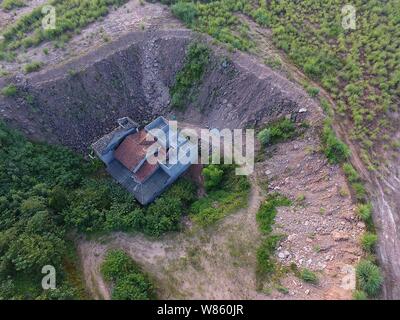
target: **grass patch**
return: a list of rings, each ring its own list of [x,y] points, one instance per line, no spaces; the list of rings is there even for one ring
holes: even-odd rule
[[[236,16],[236,13],[247,11],[250,14],[253,10],[253,6],[246,1],[240,0],[238,1],[224,0],[205,2],[195,1],[177,1],[161,0],[163,3],[172,4],[171,9],[173,14],[180,19],[189,27],[200,32],[206,33],[213,37],[219,41],[228,44],[230,48],[234,48],[242,50],[247,50],[251,48],[253,44],[248,35],[248,26]],[[267,23],[267,18],[266,12],[255,12],[254,17],[261,23]]]
[[[282,142],[286,141],[293,138],[298,134],[295,123],[288,119],[282,118],[270,124],[259,132],[257,136],[258,140],[265,146],[271,145]]]

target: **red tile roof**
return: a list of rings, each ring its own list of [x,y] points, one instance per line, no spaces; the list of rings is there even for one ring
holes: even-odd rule
[[[142,161],[146,154],[148,148],[148,144],[142,144],[142,142],[145,138],[147,133],[143,129],[137,133],[132,134],[127,136],[118,147],[115,151],[114,155],[116,159],[120,161],[127,169],[132,170]]]
[[[146,137],[147,133],[144,129],[138,132],[127,136],[122,142],[116,149],[114,153],[115,158],[122,163],[125,167],[131,171],[133,171],[137,166],[145,157],[148,149],[155,141],[146,141]],[[146,161],[144,163],[134,175],[139,182],[143,182],[148,177],[153,174],[158,167],[158,164],[151,164]],[[159,152],[166,152],[162,148]]]

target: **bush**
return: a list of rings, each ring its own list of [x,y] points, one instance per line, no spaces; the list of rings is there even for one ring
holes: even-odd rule
[[[235,174],[235,165],[219,165],[219,169],[224,172],[219,188],[214,189],[205,196],[192,203],[190,208],[191,216],[194,223],[204,227],[212,224],[234,211],[245,206],[247,203],[250,186],[249,182],[246,176],[239,176]]]
[[[179,2],[173,5],[172,4],[171,10],[174,15],[183,21],[186,25],[190,26],[193,25],[194,21],[198,14],[198,12],[195,4],[190,2]]]
[[[373,253],[375,248],[376,243],[378,239],[377,235],[373,233],[367,232],[365,233],[364,233],[361,239],[361,243],[364,250],[369,253]]]
[[[349,181],[350,182],[356,182],[359,180],[359,176],[357,172],[354,168],[350,163],[345,163],[343,166],[343,170],[345,174]]]
[[[326,120],[323,128],[322,137],[322,142],[324,146],[324,153],[331,163],[340,163],[348,159],[350,155],[350,151],[347,145],[339,139],[336,136],[331,126],[331,120]]]
[[[206,45],[195,42],[189,46],[184,66],[181,71],[177,74],[175,82],[170,91],[171,97],[171,106],[178,109],[183,109],[186,103],[190,101],[190,97],[196,85],[201,79],[208,63],[210,51]]]
[[[265,128],[258,133],[257,137],[263,145],[270,145],[281,142],[286,141],[292,138],[296,135],[296,127],[294,123],[288,119],[284,118],[270,124]]]
[[[356,211],[358,215],[363,221],[368,223],[371,221],[372,209],[372,205],[370,204],[359,204],[357,207]]]
[[[307,89],[308,94],[312,97],[316,97],[319,93],[320,92],[319,88],[313,87],[311,87]]]
[[[164,193],[163,197],[168,198],[172,198],[179,199],[179,201],[181,201],[183,206],[189,206],[191,203],[197,199],[197,188],[194,182],[188,179],[184,178],[180,178]]]
[[[262,203],[256,215],[256,219],[260,229],[264,236],[263,240],[256,253],[257,263],[257,276],[261,279],[271,274],[275,271],[275,263],[273,259],[273,255],[276,247],[281,238],[279,235],[271,235],[272,227],[277,211],[277,207],[291,205],[291,201],[282,195],[276,194],[272,194],[267,197],[264,203]]]
[[[356,183],[352,183],[351,186],[355,193],[356,198],[358,201],[362,201],[362,202],[366,200],[366,196],[367,196],[365,187],[364,186],[361,182],[354,182]]]
[[[147,275],[143,273],[138,265],[122,250],[113,250],[108,252],[100,268],[105,280],[113,284],[112,295],[112,299],[117,300],[146,300],[155,298],[153,286],[149,280]]]
[[[144,232],[149,235],[156,237],[158,237],[165,233],[169,231],[178,231],[180,227],[180,223],[181,217],[183,213],[183,208],[182,204],[178,199],[163,197],[161,197],[151,204],[149,206],[146,211],[144,222]]]
[[[205,187],[207,191],[211,190],[219,186],[221,182],[224,172],[223,170],[218,167],[218,165],[214,165],[212,164],[202,169],[202,174],[204,177],[205,183]]]
[[[41,62],[32,62],[30,63],[25,65],[24,67],[24,71],[27,73],[35,72],[39,70],[41,68],[42,64]]]
[[[18,91],[16,86],[12,84],[9,85],[3,88],[2,89],[1,93],[5,96],[7,97],[11,97],[16,96]]]
[[[271,17],[268,13],[264,8],[258,8],[252,12],[252,16],[255,21],[262,26],[266,27],[269,26],[271,18]]]
[[[310,270],[305,268],[300,273],[300,278],[304,281],[309,283],[316,284],[318,283],[318,279],[315,273]]]
[[[269,234],[272,230],[272,226],[277,212],[277,208],[283,206],[291,206],[291,201],[285,197],[281,195],[276,193],[277,194],[272,194],[268,196],[264,203],[262,203],[256,215],[256,219],[259,225],[260,229],[264,234]]]
[[[357,286],[362,290],[370,297],[375,297],[379,293],[383,280],[381,273],[378,267],[369,260],[363,260],[359,262],[356,268]]]

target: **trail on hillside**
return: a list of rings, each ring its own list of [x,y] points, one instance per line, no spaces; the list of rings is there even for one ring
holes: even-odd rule
[[[371,196],[374,212],[373,218],[379,235],[378,248],[378,256],[381,266],[384,271],[385,279],[383,290],[383,299],[400,299],[400,261],[400,233],[397,226],[400,225],[400,172],[399,174],[400,163],[395,159],[388,159],[388,164],[384,165],[379,172],[372,172],[368,170],[362,161],[359,156],[359,148],[349,137],[347,131],[348,125],[334,121],[333,126],[336,133],[349,147],[351,151],[351,162],[361,176],[366,182],[367,188]],[[251,20],[244,16],[240,16],[250,25],[256,45],[255,55],[261,58],[277,56],[281,59],[283,67],[282,71],[290,75],[299,83],[306,81],[319,89],[319,95],[328,100],[335,110],[336,104],[330,95],[316,82],[309,78],[290,61],[282,51],[275,48],[272,41],[272,34],[270,30],[260,27]]]
[[[110,299],[110,289],[101,276],[100,266],[108,249],[120,248],[126,251],[154,280],[160,298],[169,299],[187,298],[192,299],[254,299],[263,297],[255,291],[255,281],[254,272],[249,272],[249,266],[253,266],[255,261],[253,244],[257,243],[259,235],[255,220],[255,216],[262,199],[259,188],[253,183],[249,198],[248,207],[241,210],[227,217],[217,225],[206,230],[197,228],[184,232],[172,234],[156,240],[150,239],[140,234],[134,235],[118,232],[97,240],[88,240],[82,237],[77,242],[84,275],[89,292],[96,299]],[[232,245],[236,245],[239,252],[233,257],[230,252]]]

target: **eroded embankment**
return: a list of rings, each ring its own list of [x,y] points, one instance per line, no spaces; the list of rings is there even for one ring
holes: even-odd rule
[[[128,116],[140,123],[145,123],[159,115],[177,114],[178,119],[189,119],[193,122],[213,127],[230,127],[237,128],[256,125],[286,114],[298,118],[298,111],[309,102],[308,98],[299,92],[298,88],[282,77],[265,67],[259,65],[248,57],[240,54],[230,55],[220,49],[215,49],[211,57],[207,70],[196,94],[196,101],[183,113],[177,113],[169,107],[170,100],[169,89],[173,85],[176,74],[183,67],[187,45],[199,37],[188,31],[181,30],[166,32],[142,32],[130,34],[85,56],[51,70],[27,76],[1,80],[0,87],[12,82],[19,88],[15,97],[0,98],[0,110],[2,118],[12,125],[19,128],[30,137],[55,143],[59,143],[85,153],[89,145],[98,137],[113,128],[118,117]]]

